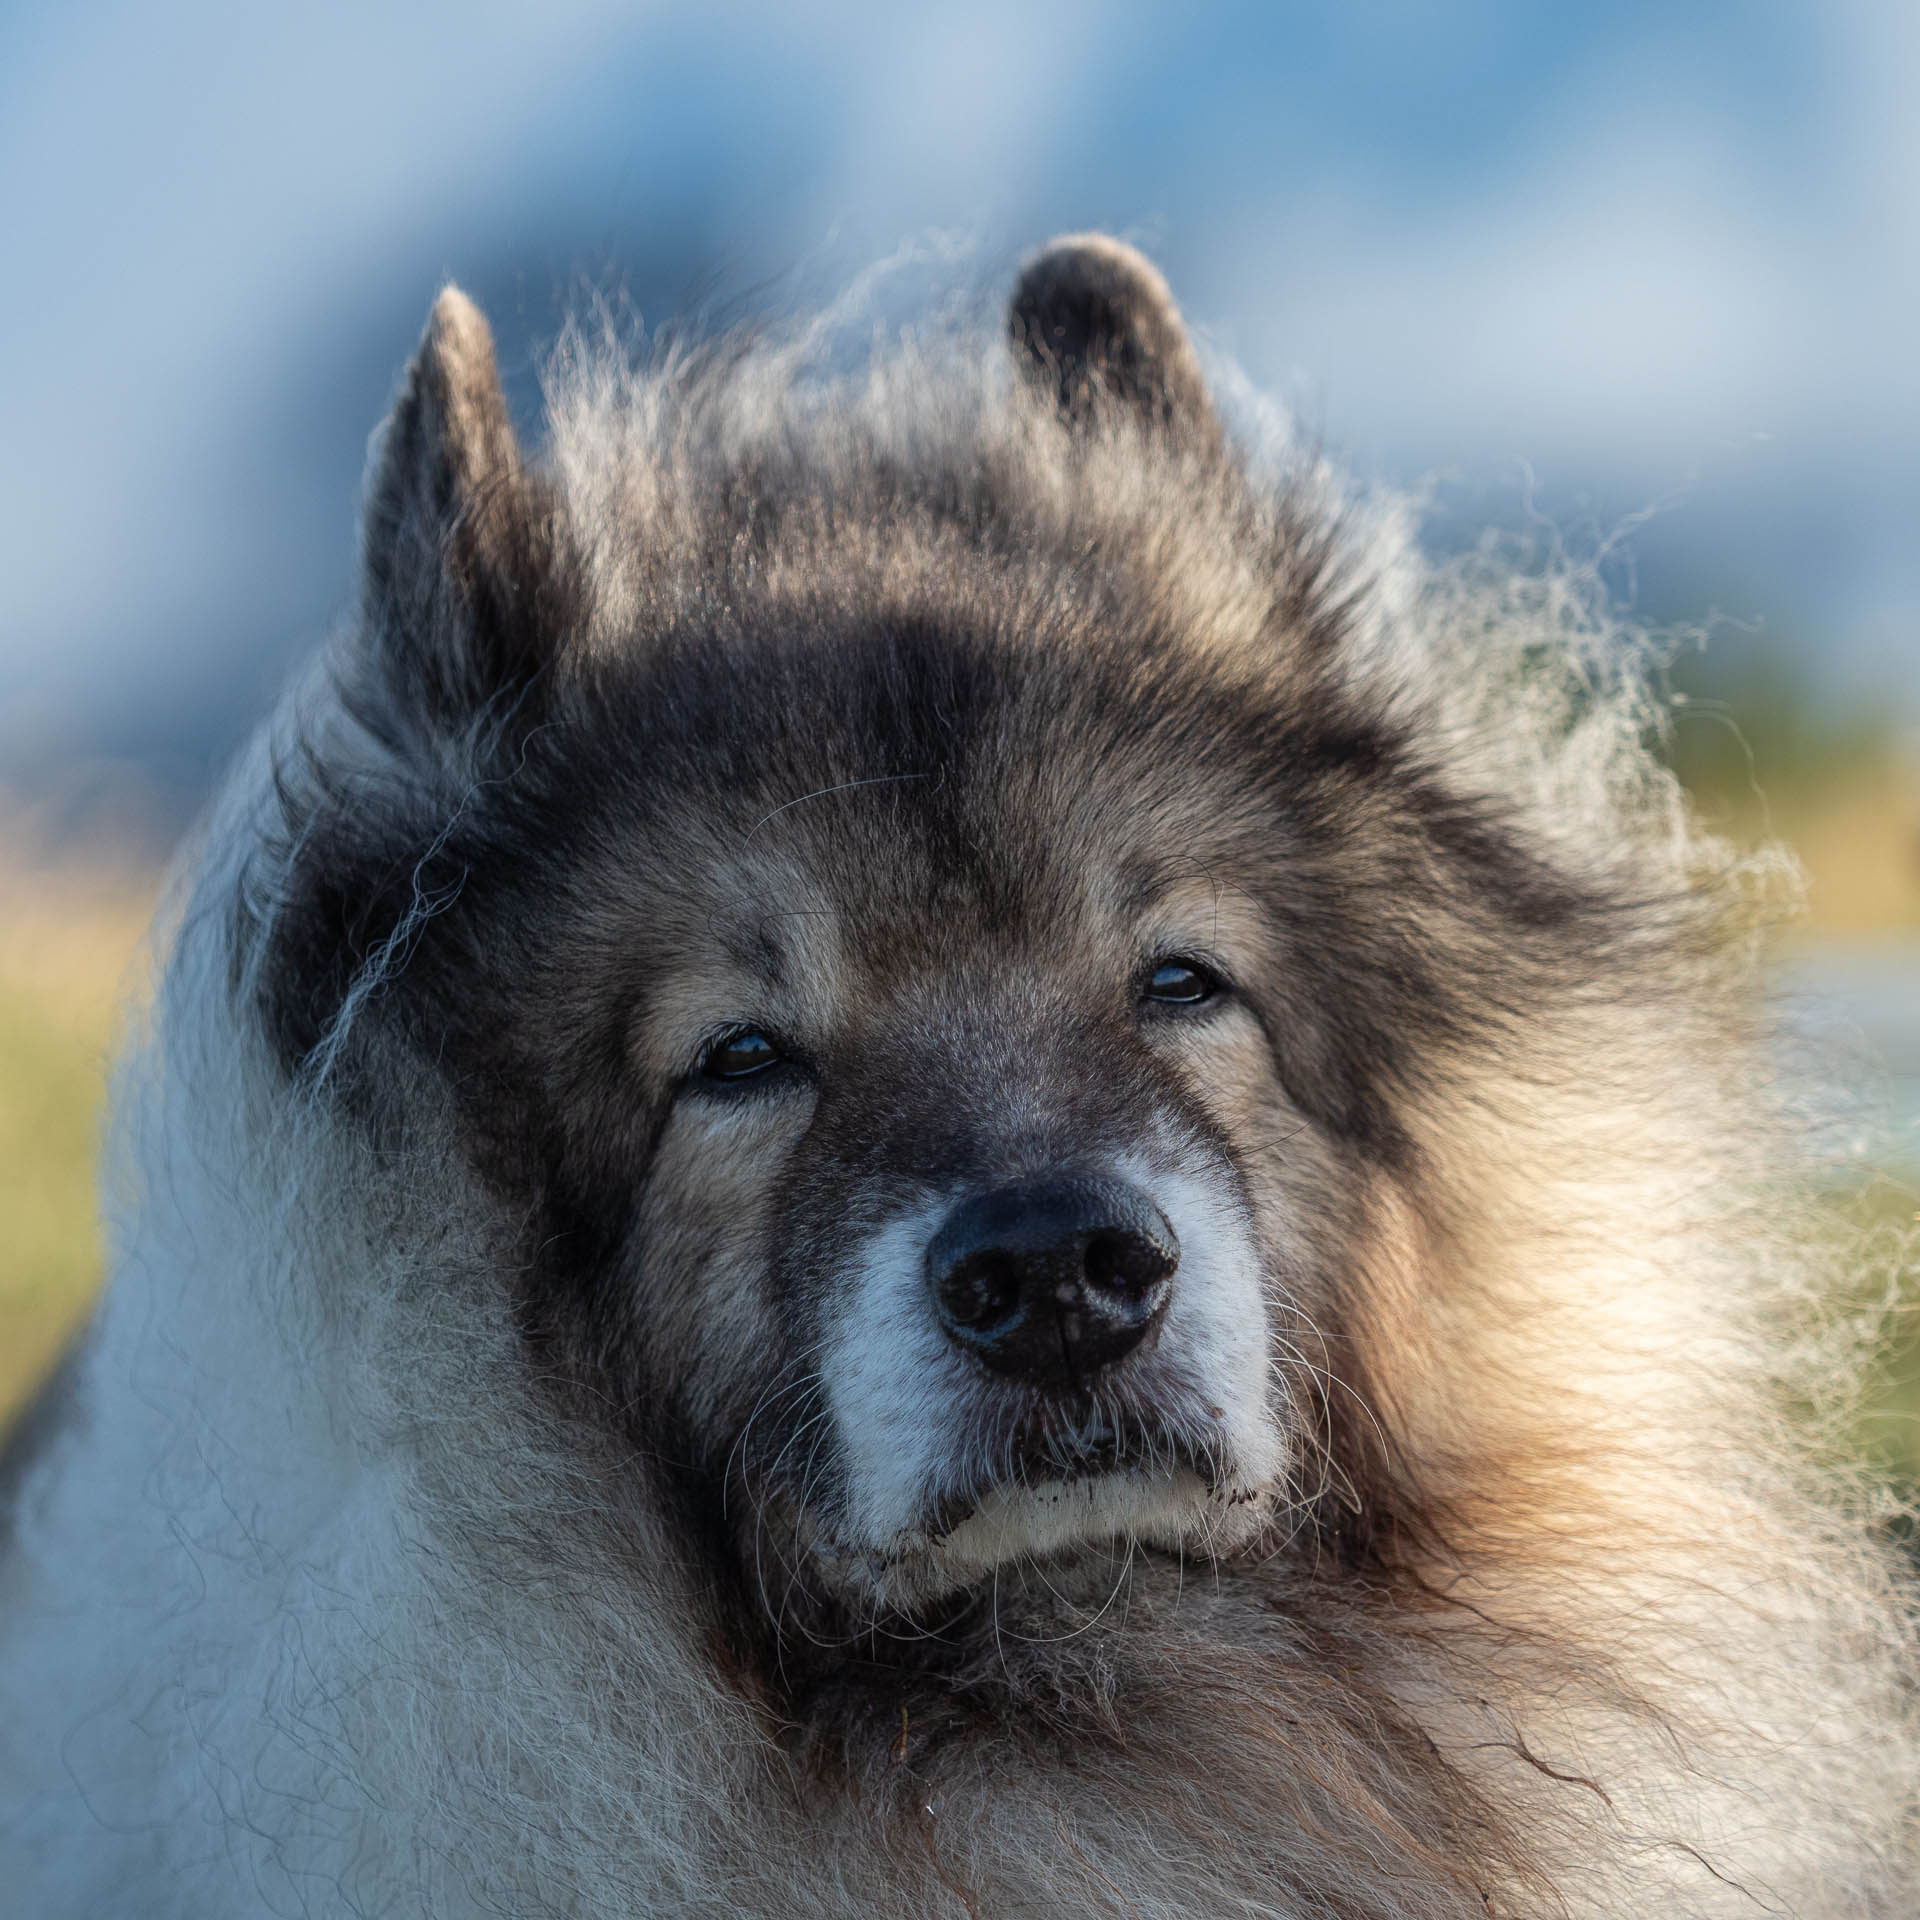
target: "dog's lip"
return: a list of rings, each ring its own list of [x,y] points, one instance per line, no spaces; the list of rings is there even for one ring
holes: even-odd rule
[[[1024,1418],[1004,1446],[993,1470],[941,1490],[930,1502],[923,1523],[924,1538],[937,1545],[979,1511],[990,1496],[1006,1491],[1075,1484],[1127,1475],[1191,1473],[1211,1494],[1222,1479],[1220,1458],[1172,1428],[1156,1432],[1135,1420],[1126,1434],[1100,1409],[1048,1403]]]

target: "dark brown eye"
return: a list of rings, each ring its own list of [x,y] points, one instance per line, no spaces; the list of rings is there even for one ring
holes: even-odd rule
[[[1159,1004],[1173,1006],[1192,1006],[1211,1000],[1219,990],[1219,981],[1204,968],[1191,961],[1175,958],[1159,962],[1143,985],[1143,998]]]
[[[702,1058],[699,1071],[706,1079],[724,1082],[738,1082],[762,1073],[779,1063],[783,1056],[777,1046],[763,1031],[741,1028],[722,1035],[709,1046]]]

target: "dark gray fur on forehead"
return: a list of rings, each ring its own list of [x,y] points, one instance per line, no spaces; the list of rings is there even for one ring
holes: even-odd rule
[[[878,887],[964,895],[976,918],[1019,920],[1081,836],[1138,870],[1191,858],[1263,898],[1298,981],[1333,1009],[1313,1073],[1341,1130],[1364,1133],[1384,1109],[1377,1083],[1420,1039],[1473,1025],[1457,985],[1474,971],[1422,953],[1450,913],[1462,940],[1530,943],[1542,974],[1607,965],[1604,902],[1547,869],[1494,797],[1410,751],[1399,697],[1367,692],[1346,651],[1365,594],[1343,569],[1340,530],[1308,488],[1252,485],[1222,438],[1163,282],[1125,249],[1073,241],[1042,255],[1015,295],[1012,352],[959,340],[881,358],[862,378],[827,382],[795,351],[731,340],[640,371],[573,341],[555,361],[549,460],[525,463],[505,422],[483,321],[457,293],[443,296],[377,456],[368,509],[362,624],[338,658],[342,716],[292,748],[283,767],[284,853],[252,874],[241,915],[242,961],[286,1065],[342,1058],[342,1019],[393,1024],[442,1057],[452,1002],[524,971],[507,927],[565,929],[570,887],[637,894],[698,880],[731,835],[826,836],[828,866]],[[1417,943],[1401,932],[1416,894],[1428,916]]]

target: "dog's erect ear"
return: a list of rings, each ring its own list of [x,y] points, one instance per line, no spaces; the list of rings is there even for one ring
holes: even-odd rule
[[[362,537],[361,616],[402,725],[444,735],[483,729],[513,713],[529,719],[529,699],[578,613],[578,578],[557,497],[522,461],[501,387],[489,327],[476,306],[450,285],[437,298],[399,399],[377,437],[370,464]]]
[[[1023,271],[1010,307],[1009,328],[1020,368],[1073,425],[1083,424],[1105,408],[1129,409],[1154,429],[1200,448],[1218,448],[1222,435],[1193,348],[1165,280],[1140,252],[1103,234],[1079,234],[1056,239]]]

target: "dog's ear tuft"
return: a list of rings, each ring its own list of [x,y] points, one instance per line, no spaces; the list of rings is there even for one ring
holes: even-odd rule
[[[1165,279],[1139,251],[1103,234],[1078,234],[1055,239],[1026,267],[1016,288],[1009,311],[1009,330],[1021,370],[1075,427],[1114,407],[1129,410],[1156,431],[1203,449],[1218,448],[1222,435],[1190,340]]]
[[[362,527],[361,617],[403,728],[466,736],[514,712],[528,719],[529,694],[543,678],[577,610],[578,569],[571,564],[563,514],[553,490],[525,465],[513,431],[487,322],[467,296],[451,284],[439,294],[393,411],[375,438]]]

